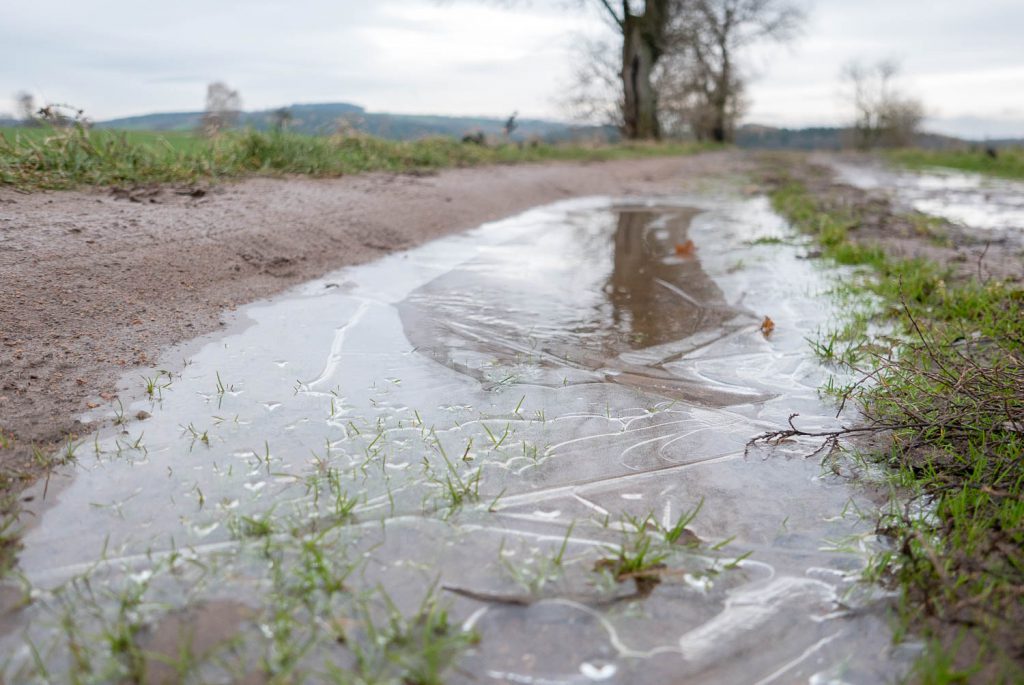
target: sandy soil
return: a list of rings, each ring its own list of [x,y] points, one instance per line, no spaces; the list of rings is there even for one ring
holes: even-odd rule
[[[0,483],[24,484],[45,470],[32,455],[34,446],[47,454],[68,438],[90,430],[75,418],[88,408],[115,401],[118,380],[126,370],[151,364],[166,346],[218,329],[225,311],[333,270],[566,197],[600,194],[668,194],[712,176],[744,170],[748,165],[734,152],[687,157],[578,164],[528,165],[449,170],[429,175],[369,175],[332,179],[252,179],[211,188],[104,189],[24,194],[0,187],[0,432]]]

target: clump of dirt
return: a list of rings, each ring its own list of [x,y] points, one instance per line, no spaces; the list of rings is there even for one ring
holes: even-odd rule
[[[148,184],[146,185],[135,185],[127,187],[117,186],[110,189],[110,196],[117,200],[123,200],[138,203],[146,203],[157,204],[166,202],[175,197],[185,197],[197,200],[205,197],[208,193],[217,191],[217,187],[203,187],[195,186],[171,187],[158,184]]]

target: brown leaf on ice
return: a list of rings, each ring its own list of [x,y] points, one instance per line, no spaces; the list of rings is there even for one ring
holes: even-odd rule
[[[767,339],[775,329],[775,323],[770,317],[766,316],[761,324],[760,329],[763,334]]]
[[[696,248],[692,240],[689,239],[682,243],[677,243],[675,246],[675,253],[677,256],[688,257],[693,256]]]

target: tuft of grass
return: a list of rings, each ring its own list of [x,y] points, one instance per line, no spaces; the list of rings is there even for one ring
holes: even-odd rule
[[[3,580],[15,565],[17,554],[21,547],[21,529],[19,525],[19,515],[20,509],[16,498],[8,495],[0,499],[0,580]]]
[[[277,526],[272,517],[272,512],[269,512],[261,516],[248,516],[244,515],[234,518],[229,521],[229,528],[234,539],[254,538],[256,539],[267,538],[273,535],[277,532]]]
[[[662,532],[667,543],[672,544],[684,544],[688,546],[695,546],[699,544],[699,540],[693,532],[689,530],[688,526],[694,521],[704,505],[704,498],[702,497],[698,503],[692,510],[684,511],[672,526],[663,528]]]
[[[209,448],[210,444],[210,440],[208,432],[208,429],[201,432],[191,423],[183,429],[191,436],[191,445],[194,446],[196,441],[199,441]]]
[[[763,245],[777,245],[788,244],[788,241],[784,238],[776,236],[764,236],[746,242],[745,244],[752,246]]]
[[[660,156],[685,155],[718,148],[697,143],[627,143],[603,146],[534,144],[530,145],[504,144],[490,147],[463,143],[447,138],[430,138],[414,141],[392,141],[366,136],[313,136],[284,132],[237,131],[210,140],[186,133],[166,134],[96,130],[77,125],[68,128],[0,129],[0,183],[24,189],[56,189],[92,185],[141,185],[159,183],[191,184],[204,180],[216,180],[247,176],[296,174],[318,177],[332,177],[372,171],[411,172],[444,168],[560,160],[591,161]]]
[[[461,474],[446,452],[440,439],[431,431],[435,446],[445,465],[445,470],[442,476],[435,475],[428,462],[425,462],[427,480],[440,488],[449,514],[453,514],[466,504],[479,502],[480,498],[479,492],[482,474],[482,467],[478,467],[466,474]]]
[[[429,592],[416,612],[410,616],[404,616],[382,590],[381,595],[386,604],[386,621],[376,620],[368,608],[364,607],[361,624],[365,635],[363,640],[351,640],[351,646],[356,658],[355,672],[360,679],[348,680],[349,675],[337,670],[337,676],[347,676],[340,682],[398,682],[409,685],[440,685],[446,681],[445,672],[468,647],[480,641],[477,633],[464,631],[450,623],[447,611],[440,603],[435,593]]]
[[[142,376],[144,383],[144,389],[148,397],[152,399],[162,399],[162,391],[171,387],[172,382],[169,373],[161,370],[153,377]]]
[[[611,549],[612,555],[598,560],[595,569],[606,571],[617,581],[621,582],[633,578],[638,594],[646,597],[661,580],[660,572],[665,566],[665,562],[669,556],[669,550],[653,535],[658,529],[652,516],[641,519],[626,518],[626,522],[633,531],[625,531],[622,543]]]
[[[942,167],[1012,179],[1024,179],[1024,148],[1001,148],[995,157],[990,156],[984,149],[972,150],[940,151],[909,149],[892,151],[888,153],[889,158],[898,163],[913,169],[924,169],[932,167]]]

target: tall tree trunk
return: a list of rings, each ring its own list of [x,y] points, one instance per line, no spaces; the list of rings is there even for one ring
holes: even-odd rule
[[[624,92],[624,136],[630,139],[655,139],[661,137],[657,116],[657,94],[651,82],[655,61],[653,47],[645,40],[641,17],[628,16],[625,22],[624,31],[622,77]]]
[[[662,44],[667,22],[667,0],[647,0],[644,13],[640,15],[631,14],[627,3],[623,2],[624,14],[621,26],[623,34],[622,67],[621,77],[623,82],[624,106],[624,136],[630,139],[660,139],[660,130],[657,111],[658,97],[652,82],[653,69],[662,52]]]
[[[732,132],[729,120],[728,107],[728,95],[723,95],[719,91],[712,102],[713,116],[711,131],[711,138],[713,142],[720,143],[731,142]]]
[[[721,72],[718,77],[712,102],[713,112],[712,140],[717,143],[732,142],[733,132],[731,123],[729,119],[729,105],[732,98],[734,85],[732,82],[731,63],[728,47],[725,43],[723,38],[721,46],[722,54],[722,63]]]

